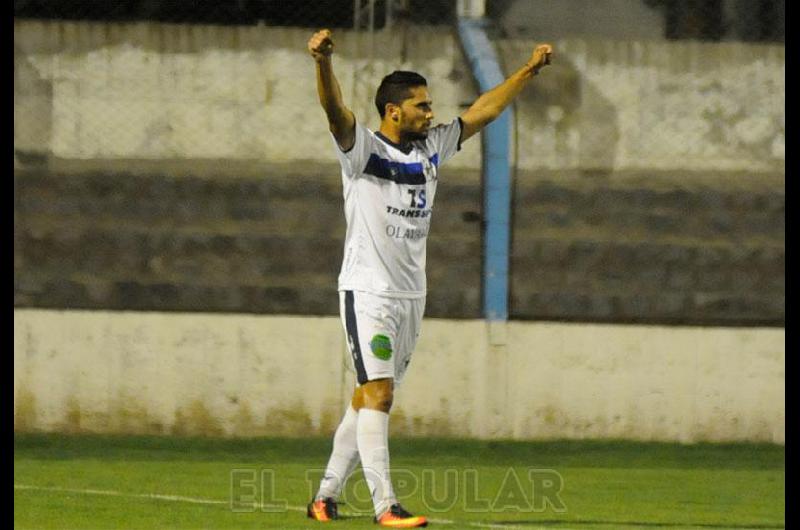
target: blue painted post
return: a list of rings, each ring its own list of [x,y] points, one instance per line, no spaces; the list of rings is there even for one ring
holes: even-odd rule
[[[510,135],[513,116],[510,106],[493,122],[484,129],[482,146],[484,181],[484,265],[483,288],[484,302],[483,309],[485,319],[492,321],[505,321],[508,317],[508,305],[511,187]],[[500,84],[504,79],[497,57],[484,29],[486,22],[482,19],[460,18],[458,24],[459,37],[482,93]]]

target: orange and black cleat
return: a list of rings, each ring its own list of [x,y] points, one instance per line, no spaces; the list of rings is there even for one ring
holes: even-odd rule
[[[314,500],[308,504],[307,511],[307,516],[312,519],[323,522],[327,522],[338,519],[337,503],[331,498],[325,498],[323,499]]]
[[[394,528],[407,528],[426,527],[428,523],[424,516],[415,516],[406,511],[401,505],[396,503],[390,507],[387,511],[378,518],[375,518],[375,522],[382,526]]]

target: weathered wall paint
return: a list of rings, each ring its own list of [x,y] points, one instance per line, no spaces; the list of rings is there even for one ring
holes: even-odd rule
[[[193,26],[161,24],[113,24],[55,21],[15,21],[15,148],[21,156],[32,153],[66,159],[209,159],[335,162],[331,139],[317,100],[312,62],[305,49],[309,31],[294,28]],[[554,40],[554,63],[522,93],[517,104],[517,166],[521,169],[582,169],[593,172],[648,169],[782,171],[785,160],[785,47],[759,44],[570,39]],[[334,62],[346,100],[361,121],[375,129],[374,91],[382,77],[394,69],[416,69],[428,78],[438,121],[450,121],[478,96],[468,67],[452,28],[413,27],[403,32],[377,32],[373,65],[368,65],[365,37],[346,31],[336,31],[337,53]],[[534,41],[496,41],[507,75],[525,63]],[[449,166],[476,169],[480,168],[480,142],[471,140]]]
[[[392,434],[526,439],[595,438],[677,441],[746,441],[785,443],[785,331],[777,328],[703,328],[510,322],[491,329],[482,320],[426,320],[406,381],[398,389],[391,425]],[[14,393],[15,431],[32,431],[175,434],[236,436],[332,434],[353,385],[338,317],[309,317],[79,311],[18,310],[14,314]]]

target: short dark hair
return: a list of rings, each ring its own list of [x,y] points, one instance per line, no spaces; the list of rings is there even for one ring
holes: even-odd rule
[[[410,98],[410,89],[419,86],[427,86],[427,81],[423,76],[415,72],[409,71],[395,71],[383,78],[376,93],[375,103],[379,114],[382,120],[385,115],[385,108],[388,103],[399,104],[404,100]]]

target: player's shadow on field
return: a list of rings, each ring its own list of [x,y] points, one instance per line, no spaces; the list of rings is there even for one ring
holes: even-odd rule
[[[616,528],[629,526],[640,527],[667,528],[671,527],[682,528],[714,528],[737,529],[784,529],[786,525],[772,524],[755,524],[707,523],[694,523],[690,522],[680,523],[656,522],[632,521],[607,521],[574,519],[569,520],[521,520],[487,521],[484,523],[499,526],[515,526],[526,525],[549,526],[556,528],[563,525],[590,525],[607,526]]]

